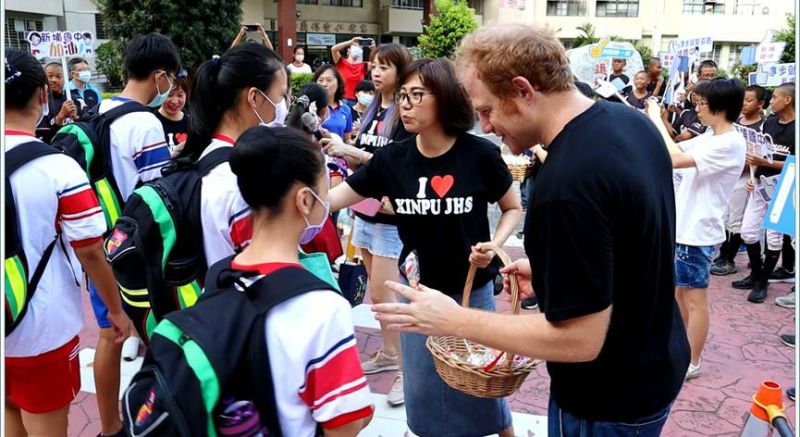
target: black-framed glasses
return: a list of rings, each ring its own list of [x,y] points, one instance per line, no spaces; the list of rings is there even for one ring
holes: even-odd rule
[[[401,91],[396,93],[394,97],[394,101],[398,106],[403,104],[406,100],[413,105],[418,105],[422,103],[423,96],[428,95],[433,95],[432,93],[423,91],[415,91],[408,93]]]

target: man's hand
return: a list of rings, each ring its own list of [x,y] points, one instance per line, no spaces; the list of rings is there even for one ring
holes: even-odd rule
[[[755,181],[752,179],[748,179],[746,183],[745,188],[747,192],[753,192],[755,188]]]
[[[419,285],[417,290],[393,281],[385,281],[386,287],[409,300],[409,304],[401,303],[392,303],[373,305],[371,310],[376,313],[376,319],[386,324],[389,330],[411,332],[430,336],[447,335],[457,335],[458,328],[464,317],[460,316],[462,309],[453,299],[438,291]]]
[[[108,311],[107,317],[112,326],[115,335],[114,338],[115,343],[122,343],[133,334],[133,324],[129,317],[123,311],[115,312]]]
[[[510,275],[515,275],[518,284],[520,300],[523,300],[534,295],[534,291],[532,288],[532,273],[530,263],[528,259],[519,259],[499,271],[503,276],[503,290],[508,293],[511,293],[511,288]]]
[[[495,256],[495,252],[486,248],[486,245],[491,245],[491,242],[485,243],[479,243],[471,247],[471,253],[469,259],[470,264],[478,268],[486,268],[490,264],[492,260]]]

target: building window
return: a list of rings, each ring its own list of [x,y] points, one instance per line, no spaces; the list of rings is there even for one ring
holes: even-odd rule
[[[104,22],[100,14],[95,14],[95,35],[96,39],[101,40],[109,39],[108,33]]]
[[[683,14],[700,15],[724,14],[725,10],[725,5],[723,0],[683,0]]]
[[[750,44],[731,44],[729,54],[728,63],[729,67],[741,62],[740,57],[743,48],[750,46]]]
[[[424,9],[425,0],[392,0],[392,7],[399,9],[420,10]]]
[[[639,8],[639,0],[597,0],[596,7],[596,16],[601,17],[607,16],[608,17],[637,17]]]
[[[712,47],[712,51],[708,52],[700,53],[699,58],[700,56],[700,61],[710,59],[714,61],[718,66],[720,63],[720,44],[714,43]]]
[[[336,6],[347,7],[363,7],[363,0],[321,0],[319,4],[322,5]]]
[[[547,16],[586,16],[586,0],[548,0],[547,5]]]
[[[400,36],[399,39],[399,44],[403,45],[407,47],[416,47],[418,44],[418,37],[416,36]]]
[[[296,3],[297,4],[312,5],[317,5],[318,1],[319,0],[297,0]]]
[[[5,27],[5,40],[4,42],[6,47],[13,48],[25,51],[29,51],[29,45],[26,39],[28,32],[35,31],[43,31],[43,21],[41,20],[6,17]]]
[[[469,7],[475,10],[475,14],[478,15],[483,15],[484,11],[484,1],[482,0],[468,0],[468,3],[467,1]]]
[[[762,0],[736,0],[734,14],[739,15],[770,15],[770,10],[768,6],[769,2]]]

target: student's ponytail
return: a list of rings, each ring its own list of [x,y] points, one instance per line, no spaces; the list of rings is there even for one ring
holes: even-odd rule
[[[265,91],[271,86],[280,70],[284,69],[283,63],[273,51],[258,43],[245,43],[233,47],[221,56],[217,56],[202,64],[196,72],[188,104],[189,118],[189,125],[187,142],[179,157],[188,157],[196,161],[210,142],[226,112],[234,108],[242,89],[254,87]]]

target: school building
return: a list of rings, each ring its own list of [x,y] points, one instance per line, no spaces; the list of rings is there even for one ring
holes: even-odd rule
[[[503,22],[546,23],[558,31],[558,35],[569,49],[571,40],[580,34],[578,27],[586,23],[594,24],[597,36],[616,36],[629,40],[640,40],[654,52],[667,51],[671,40],[678,38],[712,37],[714,49],[703,56],[715,60],[722,69],[730,69],[738,58],[741,48],[762,41],[769,30],[777,30],[786,26],[785,13],[794,12],[794,0],[468,0],[468,5],[475,10],[475,19],[480,24],[496,21]],[[329,59],[329,47],[358,35],[415,46],[423,27],[423,11],[432,0],[244,0],[242,5],[244,21],[264,23],[275,43],[282,43],[285,57],[289,51],[286,39],[292,38],[292,45],[307,46],[306,59],[316,63]],[[277,40],[280,21],[279,16],[286,22],[292,17],[296,18],[294,35]]]

